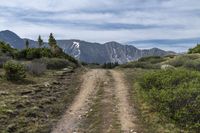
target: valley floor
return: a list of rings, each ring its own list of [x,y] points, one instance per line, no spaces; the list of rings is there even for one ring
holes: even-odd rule
[[[82,76],[83,81],[79,93],[76,97],[72,104],[52,131],[52,133],[76,133],[80,132],[93,133],[122,133],[120,132],[129,133],[137,133],[137,132],[141,133],[142,129],[139,125],[139,121],[136,115],[136,112],[132,103],[130,104],[129,88],[127,84],[129,84],[125,80],[125,76],[120,70],[116,70],[92,69]]]

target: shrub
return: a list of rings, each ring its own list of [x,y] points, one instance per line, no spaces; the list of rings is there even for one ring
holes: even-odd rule
[[[173,58],[177,55],[172,54],[170,55],[163,56],[166,58]]]
[[[27,68],[28,72],[34,75],[39,75],[43,74],[46,70],[46,64],[34,61],[33,61],[27,65]]]
[[[12,58],[6,56],[2,56],[1,58],[0,56],[0,68],[2,68],[5,63]]]
[[[154,64],[159,63],[165,61],[165,60],[163,57],[159,56],[149,56],[147,57],[143,57],[138,60],[140,62],[148,62]]]
[[[176,57],[178,58],[173,59],[168,62],[168,64],[174,66],[175,67],[179,67],[183,66],[186,60],[187,59]]]
[[[200,59],[196,59],[198,60],[190,60],[185,62],[184,67],[188,69],[200,71]]]
[[[153,107],[153,109],[175,122],[175,123],[183,128],[186,128],[191,131],[199,131],[200,129],[200,77],[200,73],[195,71],[192,71],[184,69],[177,69],[173,70],[164,70],[166,71],[161,70],[147,73],[140,80],[140,85],[144,91],[148,96],[148,101]]]
[[[190,67],[190,63],[192,65],[194,65],[196,61],[194,63],[194,60],[196,60],[200,59],[200,54],[187,54],[185,55],[181,55],[174,58],[168,61],[167,64],[169,64],[175,67],[181,67],[185,66],[188,67],[186,66]]]
[[[0,40],[0,54],[3,55],[14,57],[17,52],[17,49],[12,48],[9,44],[4,43],[6,42],[1,42]]]
[[[19,62],[13,61],[9,61],[5,63],[3,67],[5,71],[5,76],[7,80],[21,80],[25,78],[26,76],[25,72],[25,68],[24,65],[20,64]]]
[[[26,48],[28,49],[24,49],[18,53],[17,58],[20,59],[26,59],[30,60],[38,58],[47,57],[53,57],[53,55],[50,49],[46,48]]]
[[[160,67],[160,65],[158,64],[152,64],[148,62],[144,62],[134,61],[135,62],[130,62],[126,64],[121,65],[121,67],[126,68],[136,68],[151,69],[159,69]]]
[[[192,72],[188,70],[182,69],[179,69],[175,70],[161,70],[145,74],[144,75],[141,80],[140,84],[142,87],[143,88],[147,90],[150,89],[154,88],[158,89],[175,88],[176,88],[176,86],[184,82],[189,82],[191,80],[197,80],[197,78],[200,82],[199,72],[198,74],[195,72],[194,71]]]
[[[77,61],[74,57],[73,57],[67,54],[62,51],[59,56],[56,57],[61,58],[63,58],[69,60],[69,61],[75,63],[73,64],[79,65],[78,59]]]
[[[47,64],[46,65],[48,70],[49,69],[62,69],[68,67],[68,66],[75,67],[75,65],[71,63],[67,60],[66,59],[54,58],[43,58],[39,60],[36,61],[38,62]]]
[[[190,54],[195,53],[200,53],[200,44],[197,44],[197,46],[193,48],[189,49],[188,53]]]
[[[15,57],[18,59],[24,59],[31,60],[41,58],[45,58],[43,57],[50,58],[59,58],[68,60],[72,62],[77,65],[78,65],[78,61],[76,59],[69,55],[63,52],[62,49],[61,50],[58,46],[56,51],[53,51],[47,48],[30,48],[24,49],[19,52],[15,54]],[[54,52],[56,53],[53,53]]]
[[[111,62],[109,63],[104,63],[102,66],[102,68],[108,69],[112,69],[118,66],[119,66],[118,62],[113,63]],[[97,63],[93,64],[98,66],[100,64]]]

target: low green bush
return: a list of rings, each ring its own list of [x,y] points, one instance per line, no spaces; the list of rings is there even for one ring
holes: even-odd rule
[[[189,49],[188,53],[190,54],[195,53],[200,53],[200,44],[197,44],[197,46],[193,48]]]
[[[12,81],[14,80],[15,81],[24,79],[26,76],[26,70],[24,66],[25,65],[23,65],[18,62],[11,60],[13,61],[9,61],[4,64],[3,67],[5,71],[5,76],[7,80],[12,80]]]
[[[74,64],[69,61],[65,59],[55,58],[42,58],[36,61],[42,63],[46,64],[48,70],[49,69],[62,69],[70,66],[71,67],[75,67],[75,64]]]
[[[77,61],[74,57],[73,57],[63,52],[62,52],[60,56],[61,57],[66,59],[70,61],[71,62],[72,62],[77,65],[79,65],[78,59]],[[58,55],[58,57],[59,57],[59,56]]]
[[[146,56],[148,57],[143,57],[139,59],[138,60],[138,61],[129,62],[129,63],[121,65],[121,67],[126,68],[136,68],[151,69],[160,69],[161,63],[167,60],[166,59],[166,58],[159,56]]]
[[[108,69],[112,69],[120,65],[119,64],[118,62],[113,63],[111,62],[109,63],[104,63],[102,66],[102,68]],[[93,64],[98,66],[100,64]]]
[[[190,61],[200,59],[200,54],[184,54],[186,55],[181,55],[177,56],[172,59],[168,61],[167,60],[167,64],[169,64],[175,67],[181,67],[185,65],[185,63],[190,62]]]
[[[9,60],[11,60],[11,58],[7,56],[1,56],[0,59],[0,68],[3,68],[3,65]]]
[[[50,49],[46,48],[26,48],[28,49],[24,49],[19,52],[18,53],[16,56],[16,58],[21,59],[26,59],[30,60],[38,58],[47,57],[51,58],[52,56],[53,58],[53,55]]]
[[[164,58],[160,56],[149,56],[147,57],[143,57],[138,60],[138,62],[148,62],[154,64],[159,63],[165,61],[165,58]]]
[[[47,48],[26,48],[28,49],[24,49],[15,54],[15,58],[19,59],[23,59],[30,60],[42,58],[46,57],[47,58],[59,58],[69,60],[69,61],[74,63],[74,64],[78,65],[78,61],[76,59],[60,50],[59,51],[61,52],[54,54],[51,49]]]
[[[195,59],[197,60],[192,60],[186,61],[184,65],[182,66],[188,69],[200,71],[200,59]]]
[[[0,41],[0,55],[4,55],[14,57],[17,52],[18,52],[17,49],[12,48],[10,45],[4,42]]]
[[[151,69],[159,69],[160,67],[160,65],[158,64],[152,64],[148,62],[144,62],[134,61],[135,62],[130,62],[126,64],[121,65],[121,67],[126,68],[136,68]]]
[[[148,97],[148,102],[152,105],[153,109],[157,111],[173,122],[174,122],[182,128],[188,129],[190,131],[200,131],[200,77],[200,73],[196,71],[192,71],[184,69],[177,69],[173,70],[159,70],[152,72],[146,73],[140,80],[140,85],[141,87],[147,95]]]

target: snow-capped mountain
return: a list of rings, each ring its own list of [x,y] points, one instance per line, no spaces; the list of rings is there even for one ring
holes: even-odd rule
[[[154,48],[146,50],[141,50],[131,45],[123,45],[119,43],[115,42],[108,42],[104,44],[95,43],[87,42],[79,40],[59,40],[57,41],[60,47],[67,53],[84,62],[91,63],[99,63],[101,64],[107,62],[117,62],[121,64],[124,63],[132,61],[137,60],[142,57],[147,56],[162,56],[170,54],[174,53],[173,52],[169,52],[156,48]]]
[[[64,52],[72,56],[81,61],[89,63],[98,63],[102,64],[103,63],[110,62],[127,63],[125,62],[133,61],[145,56],[162,56],[170,54],[172,54],[173,53],[156,48],[146,50],[142,50],[138,49],[132,45],[124,45],[117,42],[108,42],[104,44],[97,43],[93,43],[79,40],[57,40],[58,45],[62,48]],[[25,39],[20,38],[19,36],[11,31],[5,30],[7,31],[1,31],[0,34],[0,40],[9,43],[12,47],[22,49],[25,45],[24,46]],[[37,47],[37,42],[29,39],[30,45],[32,47]]]

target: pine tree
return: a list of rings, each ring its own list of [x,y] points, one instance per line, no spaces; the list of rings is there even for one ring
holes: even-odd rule
[[[40,35],[39,34],[38,41],[39,48],[41,48],[43,45],[44,44],[42,39]]]
[[[26,49],[30,48],[29,47],[29,41],[27,39],[25,43]]]
[[[57,43],[52,33],[51,32],[49,38],[48,43],[51,48],[56,47]]]
[[[51,33],[49,37],[49,42],[48,43],[52,52],[55,56],[58,56],[63,52],[61,48],[58,46],[56,41],[52,33]]]

